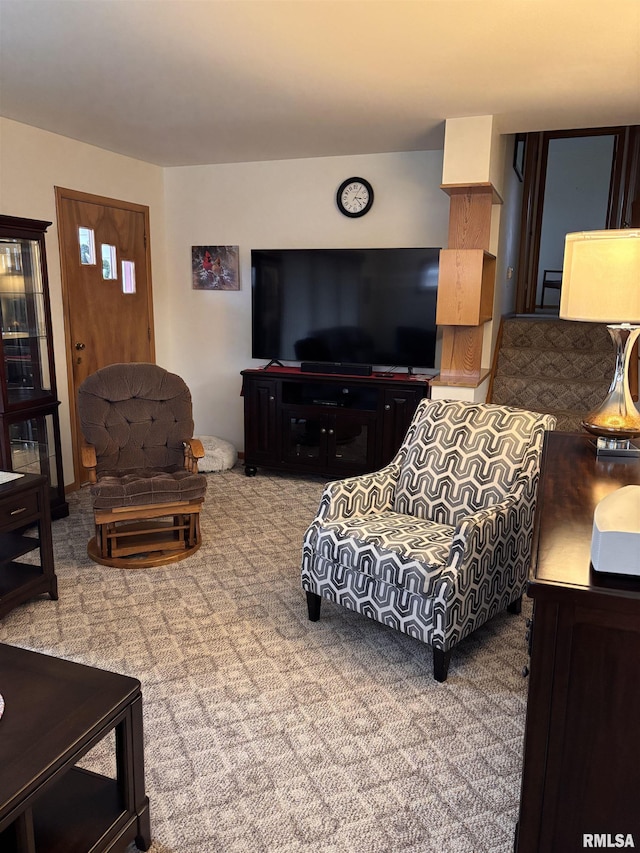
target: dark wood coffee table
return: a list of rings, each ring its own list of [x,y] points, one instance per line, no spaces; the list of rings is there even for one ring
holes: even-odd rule
[[[142,699],[139,681],[133,678],[14,647],[0,644],[0,686],[5,702],[5,710],[0,723],[0,853],[121,853],[134,841],[139,849],[147,850],[151,843],[149,805],[144,786]],[[113,779],[75,766],[78,760],[112,730],[115,734],[117,778]]]

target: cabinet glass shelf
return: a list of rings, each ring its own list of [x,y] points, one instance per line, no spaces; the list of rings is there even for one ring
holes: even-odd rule
[[[55,380],[45,248],[45,231],[51,223],[0,215],[0,353],[3,361],[0,376],[0,468],[22,473],[47,475],[49,482],[53,518],[68,515],[68,508],[64,494],[64,480],[62,471],[57,394]]]
[[[3,344],[4,368],[9,403],[51,396],[52,389],[48,355],[47,318],[39,241],[0,235],[0,332]]]

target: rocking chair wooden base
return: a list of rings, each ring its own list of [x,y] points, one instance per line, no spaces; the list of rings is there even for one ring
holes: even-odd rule
[[[199,516],[202,499],[170,504],[159,504],[131,507],[120,507],[107,510],[94,510],[96,534],[90,541],[87,548],[88,556],[98,564],[120,568],[134,569],[154,567],[180,561],[196,552],[201,544]]]

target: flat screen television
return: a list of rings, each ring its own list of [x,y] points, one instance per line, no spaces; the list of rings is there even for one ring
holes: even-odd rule
[[[373,248],[369,249],[297,249],[252,251],[252,356],[257,359],[362,364],[381,367],[435,368],[436,336],[436,302],[440,248]]]

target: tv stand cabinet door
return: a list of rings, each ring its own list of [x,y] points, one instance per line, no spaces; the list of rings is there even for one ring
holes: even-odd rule
[[[245,467],[261,465],[278,465],[280,461],[280,445],[277,421],[279,383],[275,380],[259,377],[244,377],[245,459]]]
[[[380,437],[380,444],[378,468],[388,464],[397,452],[403,441],[419,402],[426,396],[426,391],[421,388],[389,388],[382,391],[382,405]]]
[[[326,472],[328,476],[340,477],[369,472],[376,469],[376,439],[377,425],[375,413],[361,410],[338,410],[328,422],[327,429]]]
[[[299,407],[292,406],[282,408],[282,459],[288,468],[335,477],[348,476],[374,470],[376,461],[376,415],[372,412],[317,406]]]

